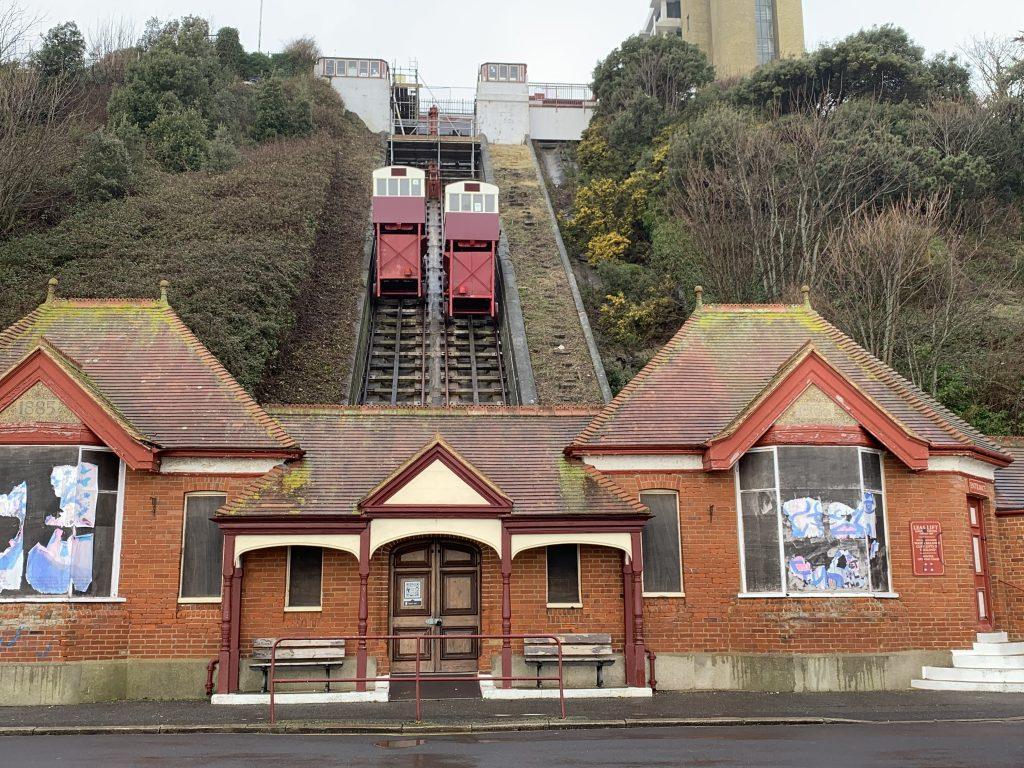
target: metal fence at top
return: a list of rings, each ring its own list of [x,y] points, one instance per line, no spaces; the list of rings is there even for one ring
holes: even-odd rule
[[[589,104],[595,101],[593,90],[589,84],[575,83],[536,83],[530,82],[528,86],[529,97],[531,102],[575,104]]]

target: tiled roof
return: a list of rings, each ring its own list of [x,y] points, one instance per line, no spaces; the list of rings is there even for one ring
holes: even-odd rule
[[[933,446],[973,448],[985,453],[1000,452],[998,446],[876,358],[806,305],[705,305],[697,310],[653,359],[582,432],[574,443],[579,450],[618,446],[649,448],[699,449],[729,425],[772,382],[782,367],[809,343],[830,364],[912,434]]]
[[[1014,462],[1007,467],[997,469],[995,473],[996,497],[996,505],[999,510],[1024,510],[1024,435],[1013,437],[997,437],[992,439],[999,443],[1007,453],[1013,456]]]
[[[267,407],[306,452],[303,460],[280,466],[223,509],[226,514],[267,515],[291,513],[308,514],[355,514],[359,502],[438,436],[513,501],[512,515],[646,515],[646,509],[593,469],[564,455],[563,450],[597,411],[586,409],[477,408],[449,409],[298,406]]]
[[[103,300],[51,299],[0,334],[0,377],[39,347],[52,357],[139,438],[161,449],[215,449],[276,452],[297,448],[290,436],[256,404],[164,301],[147,300]]]

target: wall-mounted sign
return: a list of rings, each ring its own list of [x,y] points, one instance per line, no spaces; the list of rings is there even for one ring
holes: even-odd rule
[[[974,478],[968,478],[968,493],[983,497],[990,497],[990,484]]]
[[[942,544],[942,533],[941,524],[937,521],[912,521],[910,524],[913,561],[913,571],[915,576],[939,576],[944,575],[945,567]]]

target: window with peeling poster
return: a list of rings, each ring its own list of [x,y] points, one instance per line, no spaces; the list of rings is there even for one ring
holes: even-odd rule
[[[777,592],[780,581],[785,593],[873,593],[890,591],[885,531],[881,459],[878,453],[854,447],[782,446],[746,454],[738,469],[741,497],[746,588],[748,592]],[[763,514],[753,516],[750,512],[755,492],[761,501],[777,493],[777,530],[771,530],[769,502],[756,505]]]
[[[119,459],[111,452],[94,448],[71,446],[1,446],[0,451],[0,598],[75,597],[106,597],[112,594],[120,469]]]

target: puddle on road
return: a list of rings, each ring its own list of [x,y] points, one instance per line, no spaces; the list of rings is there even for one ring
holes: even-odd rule
[[[398,739],[396,740],[386,740],[373,743],[375,746],[386,749],[402,749],[420,746],[426,743],[426,739]]]

